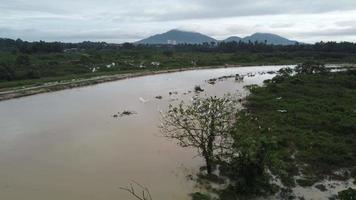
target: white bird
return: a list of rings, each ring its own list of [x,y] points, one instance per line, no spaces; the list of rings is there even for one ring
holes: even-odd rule
[[[140,97],[139,100],[143,103],[145,103],[149,101],[150,100],[146,100],[142,97]]]

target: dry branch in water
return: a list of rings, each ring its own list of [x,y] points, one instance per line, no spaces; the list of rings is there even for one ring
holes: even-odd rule
[[[132,195],[134,197],[139,200],[152,200],[152,197],[150,193],[148,188],[142,185],[135,181],[133,181],[131,182],[129,187],[120,187],[120,189],[126,191]],[[139,192],[135,191],[135,187],[139,187],[140,191]]]

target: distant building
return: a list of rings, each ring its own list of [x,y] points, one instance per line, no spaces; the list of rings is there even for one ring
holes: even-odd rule
[[[173,45],[177,45],[177,41],[175,40],[167,40],[167,44]]]

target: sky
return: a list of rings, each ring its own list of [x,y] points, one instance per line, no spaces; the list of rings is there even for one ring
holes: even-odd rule
[[[224,39],[230,36],[246,36],[258,32],[273,33],[301,42],[312,43],[322,41],[347,41],[356,42],[356,0],[0,0],[0,38],[10,38],[15,39],[19,38],[30,41],[36,41],[40,40],[51,41],[77,42],[84,41],[102,41],[115,43],[132,42],[139,40],[154,34],[165,32],[172,29],[201,32],[217,39]]]

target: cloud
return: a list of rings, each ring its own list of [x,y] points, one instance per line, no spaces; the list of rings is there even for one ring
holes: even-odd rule
[[[343,21],[341,21],[334,23],[338,26],[343,27],[349,27],[356,26],[356,20],[347,20]]]
[[[54,40],[69,41],[100,40],[112,42],[134,41],[153,34],[175,28],[197,31],[210,35],[219,39],[233,35],[243,36],[257,32],[271,32],[303,41],[318,41],[318,37],[341,40],[343,35],[356,42],[356,36],[351,35],[356,23],[352,20],[356,15],[356,1],[350,0],[297,0],[210,0],[108,0],[104,1],[94,0],[63,0],[55,2],[46,0],[2,0],[0,7],[0,37],[16,38],[20,37],[26,40]]]
[[[355,36],[356,34],[356,27],[351,27],[349,28],[344,28],[326,29],[321,31],[315,32],[316,31],[310,32],[306,32],[300,34],[302,34],[312,36],[339,36],[337,37],[344,36]]]
[[[337,1],[333,0],[316,0],[312,1],[306,0],[260,0],[256,1],[246,0],[202,0],[190,1],[185,0],[179,1],[182,5],[186,5],[186,7],[178,6],[179,9],[165,9],[166,12],[154,14],[152,19],[159,20],[173,20],[196,19],[223,18],[229,17],[244,16],[274,15],[289,14],[314,14],[335,11],[346,11],[356,9],[356,1],[346,0]]]

